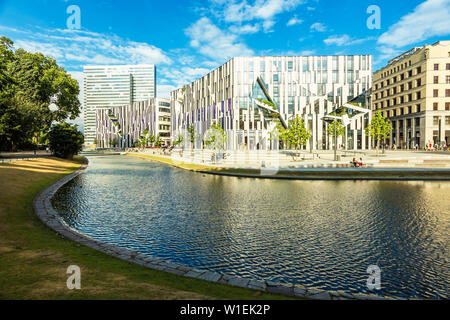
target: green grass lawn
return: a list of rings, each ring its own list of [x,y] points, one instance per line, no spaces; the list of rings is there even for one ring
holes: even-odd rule
[[[156,299],[160,300],[189,299],[289,299],[285,297],[178,276],[155,270],[151,270],[138,265],[120,260],[66,239],[46,227],[36,216],[32,207],[33,200],[41,190],[80,167],[82,157],[71,161],[52,158],[0,164],[0,299]],[[67,277],[66,270],[69,265],[78,265],[81,269],[81,290],[69,291],[66,286]]]

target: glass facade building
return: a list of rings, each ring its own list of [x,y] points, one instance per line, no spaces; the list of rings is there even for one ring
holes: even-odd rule
[[[84,119],[85,145],[93,145],[96,134],[96,110],[132,104],[135,102],[143,101],[155,98],[156,94],[156,67],[153,65],[136,65],[132,66],[88,66],[84,67]]]
[[[332,110],[335,106],[344,104],[365,91],[368,92],[372,83],[372,55],[350,55],[348,56],[244,57],[236,57],[203,77],[171,93],[172,121],[172,137],[182,135],[190,125],[194,125],[197,135],[202,136],[215,120],[219,122],[227,135],[227,150],[268,150],[272,148],[269,141],[271,125],[255,102],[256,78],[261,78],[266,85],[267,90],[282,117],[287,124],[298,115],[304,119],[308,128],[313,134],[306,148],[316,150],[331,149],[330,137],[326,135],[327,124],[321,118]],[[364,129],[368,121],[367,115],[355,120],[349,125],[341,142],[348,149],[366,149],[371,145],[369,140],[365,135]],[[195,148],[202,148],[201,140]]]

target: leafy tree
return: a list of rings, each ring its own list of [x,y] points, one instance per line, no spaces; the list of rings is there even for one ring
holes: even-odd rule
[[[392,125],[390,121],[384,117],[380,111],[377,111],[371,122],[367,128],[366,126],[366,135],[370,136],[373,139],[377,142],[377,156],[379,153],[379,147],[380,143],[386,139],[390,138],[392,130]],[[383,153],[384,151],[384,143],[383,145]]]
[[[113,139],[112,140],[111,138],[110,145],[115,148],[116,147],[118,146],[118,139],[116,138]]]
[[[154,143],[156,147],[161,147],[163,142],[159,134],[155,137],[155,141]]]
[[[192,125],[188,127],[189,140],[191,143],[191,148],[194,149],[196,137],[195,134],[195,129],[193,125]]]
[[[177,146],[183,143],[184,141],[184,139],[182,135],[180,135],[176,138],[178,139],[172,143],[174,144],[172,145]]]
[[[56,61],[39,53],[29,53],[22,49],[13,50],[13,43],[9,38],[1,37],[0,42],[0,149],[13,150],[26,142],[37,141],[42,134],[46,134],[54,122],[60,122],[69,118],[73,120],[80,114],[80,103],[78,99],[79,89],[78,82],[72,78],[65,70],[57,65]]]
[[[297,115],[291,123],[286,133],[286,142],[295,147],[296,152],[296,156],[299,157],[299,151],[300,147],[307,145],[308,142],[311,137],[311,133],[306,127],[304,121],[301,117]]]
[[[276,127],[269,133],[270,135],[269,140],[272,141],[278,141],[283,142],[284,145],[286,143],[287,135],[287,131],[282,125],[279,119],[276,122]]]
[[[216,154],[217,152],[225,150],[226,136],[226,135],[223,129],[219,123],[215,121],[214,120],[211,126],[207,131],[204,138],[204,142],[206,146],[212,150],[213,150],[213,156],[215,160],[216,158]]]
[[[84,142],[84,137],[82,133],[78,131],[77,126],[68,124],[64,122],[64,123],[53,125],[48,135],[50,149],[56,157],[72,159],[74,155],[78,154],[82,150],[82,146]]]
[[[151,145],[149,146],[153,146],[154,145],[156,141],[156,137],[152,134],[150,134],[147,138],[147,143]]]
[[[340,120],[336,120],[329,124],[328,123],[327,132],[328,136],[331,136],[333,139],[333,143],[335,143],[335,138],[343,137],[345,134],[345,128],[341,121]]]

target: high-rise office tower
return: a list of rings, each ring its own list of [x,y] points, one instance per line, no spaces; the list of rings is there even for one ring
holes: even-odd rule
[[[125,65],[121,66],[88,66],[84,67],[84,122],[85,144],[90,145],[94,144],[96,135],[96,110],[101,109],[107,109],[114,107],[128,105],[141,101],[145,101],[156,97],[156,69],[155,65]]]

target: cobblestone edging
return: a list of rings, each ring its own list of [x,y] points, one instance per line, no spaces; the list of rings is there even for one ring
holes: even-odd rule
[[[178,265],[164,261],[158,258],[153,258],[131,250],[100,242],[69,227],[57,213],[52,206],[51,199],[61,187],[79,175],[88,167],[86,163],[75,172],[65,177],[44,190],[34,200],[33,205],[35,212],[42,222],[56,232],[67,238],[82,244],[93,249],[100,251],[123,260],[138,264],[146,267],[182,276],[223,284],[271,293],[289,296],[320,300],[400,300],[402,299],[391,297],[383,297],[372,295],[354,295],[339,291],[332,291],[328,292],[305,287],[298,285],[276,283],[271,281],[260,281],[223,275],[215,272],[202,270]]]

